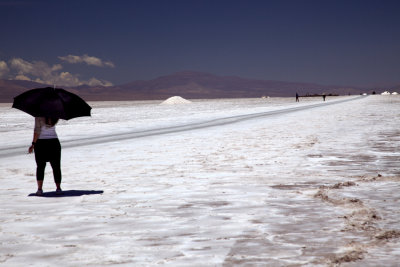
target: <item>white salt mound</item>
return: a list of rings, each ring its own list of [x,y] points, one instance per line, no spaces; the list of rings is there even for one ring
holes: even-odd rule
[[[190,101],[185,99],[179,96],[175,96],[168,98],[168,99],[161,103],[162,104],[168,105],[181,104],[187,104],[192,102]]]

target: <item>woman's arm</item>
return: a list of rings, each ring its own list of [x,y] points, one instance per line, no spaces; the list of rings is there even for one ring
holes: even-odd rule
[[[29,147],[28,152],[28,153],[32,153],[33,152],[36,141],[37,141],[40,134],[41,127],[41,123],[39,118],[35,118],[35,122],[33,138],[32,145]]]
[[[29,148],[28,153],[32,153],[34,149],[35,144],[38,139],[39,135],[36,131],[35,133],[34,131],[32,144]]]

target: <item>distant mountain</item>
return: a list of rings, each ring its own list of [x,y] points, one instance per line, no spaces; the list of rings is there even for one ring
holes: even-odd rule
[[[114,87],[119,91],[126,92],[135,92],[138,98],[164,99],[176,95],[191,99],[202,98],[227,98],[273,96],[271,97],[284,96],[294,96],[297,91],[300,95],[325,93],[328,94],[358,94],[364,91],[359,88],[335,86],[327,86],[309,83],[298,83],[267,80],[259,80],[242,78],[234,76],[219,76],[207,73],[186,71],[164,76],[148,81],[138,81]]]
[[[27,81],[19,80],[6,80],[0,79],[0,102],[5,103],[12,102],[14,97],[19,94],[29,89],[35,88],[44,87],[44,85],[39,83]]]
[[[109,87],[97,86],[84,86],[69,88],[64,88],[80,95],[86,100],[160,100],[168,98],[172,96],[180,96],[189,99],[232,98],[255,98],[264,96],[279,97],[293,97],[297,92],[301,95],[311,95],[324,93],[337,95],[358,94],[365,92],[365,88],[360,88],[344,86],[329,86],[310,83],[302,83],[265,80],[248,79],[234,76],[219,76],[207,73],[199,72],[185,71],[145,81],[134,81],[126,84]],[[35,88],[50,86],[27,81],[7,80],[0,80],[0,102],[12,102],[14,97],[26,90]]]

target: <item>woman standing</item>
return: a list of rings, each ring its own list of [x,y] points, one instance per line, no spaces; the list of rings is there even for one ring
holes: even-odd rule
[[[56,186],[56,194],[63,194],[60,186],[62,177],[61,172],[61,146],[57,135],[55,126],[58,121],[58,118],[36,117],[35,122],[34,132],[32,144],[29,148],[28,152],[30,153],[35,152],[35,158],[37,166],[36,175],[37,182],[38,188],[36,195],[40,196],[43,195],[43,189],[42,189],[46,164],[46,162],[50,162],[53,172],[54,179]]]

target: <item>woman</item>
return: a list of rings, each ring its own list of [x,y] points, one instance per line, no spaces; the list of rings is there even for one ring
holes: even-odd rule
[[[46,162],[50,162],[53,172],[54,179],[56,186],[56,194],[63,194],[60,186],[62,177],[61,172],[61,147],[56,131],[55,126],[58,121],[58,118],[36,117],[35,122],[34,132],[32,144],[29,148],[29,153],[35,152],[35,158],[37,166],[36,175],[38,189],[36,193],[37,196],[43,195],[43,189],[42,189],[46,164]]]

